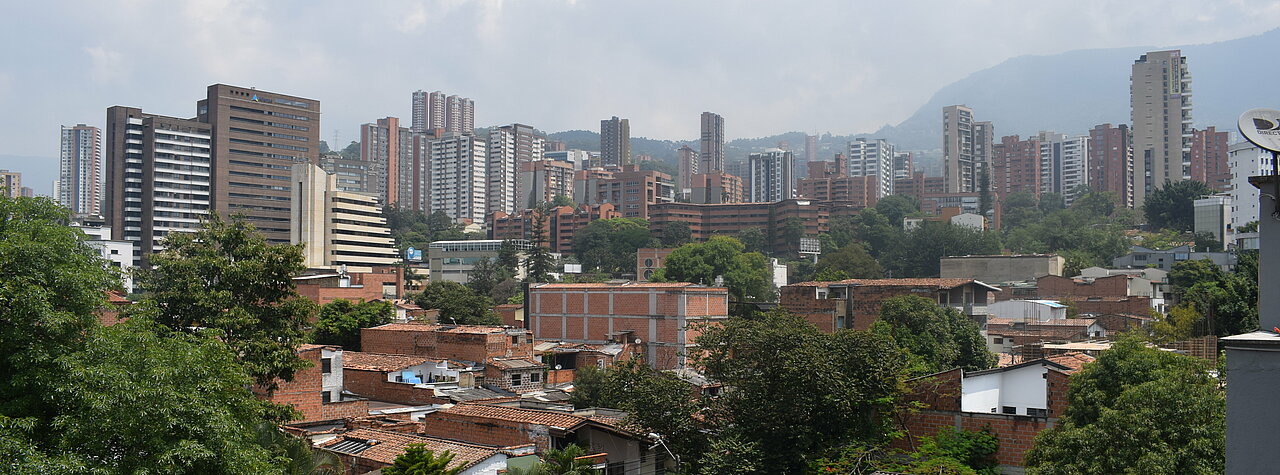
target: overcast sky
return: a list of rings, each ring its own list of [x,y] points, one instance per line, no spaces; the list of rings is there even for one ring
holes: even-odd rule
[[[870,131],[906,118],[942,86],[1015,56],[1052,54],[1076,49],[1206,43],[1257,34],[1280,26],[1280,3],[1256,1],[971,1],[901,2],[801,1],[794,2],[696,1],[261,1],[14,1],[0,5],[0,156],[57,157],[59,124],[104,125],[106,107],[129,104],[160,115],[191,116],[207,85],[222,82],[321,100],[323,139],[345,143],[357,137],[357,125],[390,115],[408,120],[411,91],[424,88],[474,98],[477,127],[520,122],[545,130],[598,129],[599,120],[614,115],[630,118],[633,136],[691,140],[698,135],[699,113],[707,109],[724,115],[728,138],[756,137],[794,130],[843,134]],[[12,160],[0,164],[14,169],[57,167],[41,161],[15,164]]]

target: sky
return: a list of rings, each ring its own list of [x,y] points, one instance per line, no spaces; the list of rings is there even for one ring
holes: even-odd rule
[[[162,115],[190,117],[208,85],[221,82],[320,100],[323,139],[344,144],[358,137],[358,125],[391,115],[409,121],[411,92],[419,89],[460,95],[475,100],[477,127],[521,122],[549,132],[576,129],[597,130],[600,118],[629,117],[632,136],[685,140],[696,139],[702,110],[722,114],[728,139],[759,137],[790,131],[844,134],[868,132],[906,119],[941,87],[1016,56],[1054,54],[1079,49],[1209,43],[1258,34],[1280,26],[1280,2],[1180,0],[922,1],[876,2],[824,1],[782,2],[748,1],[380,1],[368,2],[296,0],[268,1],[215,0],[13,1],[0,5],[0,166],[25,172],[28,186],[47,192],[56,175],[59,125],[104,125],[106,107],[124,104]]]

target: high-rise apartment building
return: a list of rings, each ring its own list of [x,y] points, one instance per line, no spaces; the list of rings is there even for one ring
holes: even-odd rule
[[[1134,207],[1141,207],[1148,193],[1163,186],[1166,181],[1179,181],[1190,177],[1192,127],[1191,76],[1187,67],[1187,60],[1179,50],[1150,52],[1143,55],[1132,65],[1131,86],[1131,121],[1134,155]]]
[[[685,193],[693,187],[693,175],[701,173],[700,162],[700,154],[687,145],[683,145],[677,152],[678,182],[677,193]]]
[[[877,199],[885,197],[893,194],[895,146],[882,139],[872,139],[858,138],[848,143],[847,165],[844,169],[846,174],[851,177],[873,177],[874,183],[874,193]]]
[[[700,153],[701,165],[700,170],[705,173],[724,170],[725,155],[724,144],[725,146],[724,123],[722,116],[711,112],[702,112],[701,117],[701,124]]]
[[[17,198],[22,196],[21,173],[0,169],[0,193],[10,198]]]
[[[519,177],[523,164],[542,160],[544,152],[544,139],[534,134],[534,127],[522,124],[513,124],[490,130],[486,178],[488,183],[487,214],[499,211],[511,214],[534,205],[521,201],[520,197],[529,197],[528,190],[519,189]]]
[[[571,163],[563,161],[543,160],[522,162],[517,184],[519,195],[515,197],[515,202],[525,210],[543,202],[552,202],[558,195],[572,199],[575,171]],[[490,215],[495,211],[490,210]]]
[[[990,165],[992,157],[995,138],[995,132],[992,123],[988,121],[973,122],[973,154],[975,165],[975,170],[981,171]],[[975,188],[980,185],[975,182]],[[976,189],[973,191],[980,191]]]
[[[805,163],[817,162],[818,146],[818,135],[806,135],[805,139],[806,139],[805,143],[804,158]]]
[[[1003,197],[1013,193],[1024,192],[1030,193],[1038,197],[1042,191],[1041,154],[1042,144],[1037,136],[1022,141],[1018,135],[1004,137],[993,148],[994,155],[991,170],[991,188],[996,195]]]
[[[615,167],[632,164],[629,123],[628,119],[621,119],[615,116],[610,119],[601,121],[600,134],[601,164],[607,167],[611,166]]]
[[[795,198],[793,173],[794,159],[792,153],[775,148],[759,153],[751,153],[748,158],[749,166],[750,202],[775,202]]]
[[[1232,198],[1230,224],[1233,229],[1260,219],[1259,210],[1259,188],[1249,183],[1249,176],[1274,175],[1275,163],[1272,154],[1246,141],[1229,145],[1228,166],[1231,174],[1229,194]]]
[[[293,166],[291,173],[295,196],[291,212],[294,225],[291,232],[291,244],[304,244],[304,263],[309,268],[338,268],[345,265],[348,272],[372,272],[372,267],[394,265],[398,260],[398,252],[382,211],[382,204],[379,199],[365,194],[340,191],[337,176],[326,172],[316,165],[300,163]]]
[[[401,185],[412,179],[412,157],[413,139],[410,129],[400,127],[398,118],[388,117],[361,126],[361,160],[369,166],[369,192],[373,194],[385,205],[397,205],[410,195]]]
[[[1204,130],[1194,129],[1190,150],[1190,178],[1207,184],[1213,189],[1219,191],[1226,191],[1230,190],[1231,173],[1228,167],[1229,132],[1223,131],[1217,131],[1215,127],[1211,126]]]
[[[456,221],[480,222],[484,218],[487,198],[485,174],[487,155],[486,141],[469,134],[445,133],[443,136],[430,141],[430,152],[429,156],[431,211],[443,211]]]
[[[1132,208],[1134,196],[1134,166],[1131,130],[1124,123],[1113,127],[1110,123],[1095,126],[1090,132],[1089,185],[1092,191],[1115,193],[1121,206]]]
[[[345,159],[340,153],[331,152],[320,155],[320,166],[325,172],[335,175],[337,190],[348,192],[370,194],[369,174],[370,168],[368,163],[360,159]]]
[[[1072,137],[1052,132],[1042,131],[1038,137],[1040,144],[1040,179],[1041,193],[1056,193],[1063,196],[1066,204],[1072,203],[1080,186],[1088,185],[1089,136]]]
[[[742,178],[720,171],[702,174],[696,174],[691,177],[689,201],[693,203],[708,204],[739,203],[744,201],[744,187]]]
[[[913,157],[912,152],[895,152],[894,157],[893,175],[895,180],[906,179],[910,178],[913,175],[914,171]]]
[[[962,105],[952,105],[943,107],[943,175],[946,193],[972,192],[977,191],[977,182],[979,170],[979,162],[975,155],[975,123],[972,109]]]
[[[215,210],[224,216],[240,213],[273,243],[288,243],[290,239],[291,167],[298,163],[318,164],[320,133],[320,105],[318,100],[215,83],[207,88],[207,97],[197,103],[197,121],[208,124],[212,133],[213,173],[212,199]]]
[[[79,214],[100,215],[104,183],[102,159],[102,140],[100,128],[81,124],[71,127],[61,126],[60,170],[57,190],[54,195],[60,204],[67,207],[74,213]]]
[[[439,91],[427,92],[419,90],[412,93],[412,104],[411,131],[415,133],[426,133],[438,130],[451,133],[470,134],[474,132],[474,103],[471,99],[453,95],[447,95]]]
[[[106,132],[106,178],[104,216],[111,231],[111,240],[132,242],[134,246],[135,265],[142,265],[150,254],[162,250],[162,238],[173,232],[192,232],[198,229],[214,204],[213,139],[212,125],[200,121],[148,114],[137,108],[115,106],[107,109]],[[287,212],[290,203],[286,200],[282,206]]]

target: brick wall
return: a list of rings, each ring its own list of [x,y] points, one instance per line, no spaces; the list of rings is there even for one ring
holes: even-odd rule
[[[528,333],[518,336],[518,343],[511,343],[512,336],[505,333],[463,333],[422,330],[401,330],[375,328],[361,329],[361,349],[366,352],[425,356],[475,362],[484,362],[496,357],[531,357],[533,353],[532,339]]]
[[[322,351],[318,346],[298,351],[299,358],[309,362],[310,366],[296,372],[292,381],[276,380],[278,387],[269,397],[262,388],[255,388],[255,393],[260,397],[279,404],[286,404],[292,406],[301,413],[301,418],[294,421],[301,421],[324,420],[322,404],[322,375],[320,362]]]
[[[840,301],[833,299],[816,299],[815,287],[805,286],[783,286],[779,296],[780,306],[793,314],[801,317],[818,327],[822,331],[830,333],[835,331],[835,317]]]
[[[1069,297],[1128,297],[1129,276],[1123,275],[1117,275],[1097,278],[1090,282],[1077,282],[1068,277],[1047,275],[1037,279],[1038,294],[1042,296]]]
[[[1152,308],[1150,297],[1140,296],[1132,296],[1127,298],[1115,299],[1089,300],[1087,299],[1073,300],[1072,303],[1080,313],[1089,313],[1093,314],[1114,313],[1138,315],[1149,315]]]
[[[538,452],[542,452],[551,447],[551,437],[546,426],[526,424],[490,418],[481,418],[442,411],[428,414],[422,420],[421,426],[422,435],[463,441],[481,445],[506,446],[534,443]]]
[[[358,400],[351,400],[327,403],[321,404],[322,420],[332,420],[367,416],[369,413],[368,401],[363,399]]]
[[[345,387],[348,391],[373,400],[412,405],[445,404],[451,402],[446,398],[436,398],[434,390],[427,388],[417,388],[411,383],[402,383],[387,381],[387,374],[379,371],[368,371],[345,368],[343,373]]]

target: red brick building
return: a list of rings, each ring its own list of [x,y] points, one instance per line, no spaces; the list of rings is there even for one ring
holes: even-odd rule
[[[527,307],[529,327],[537,339],[576,343],[603,344],[613,342],[629,342],[644,345],[646,362],[656,369],[685,368],[687,355],[693,348],[695,339],[701,332],[697,324],[718,322],[728,317],[728,291],[722,287],[708,287],[687,283],[661,283],[627,282],[623,283],[557,283],[535,284],[530,287]]]
[[[787,252],[799,244],[788,242],[782,232],[778,232],[787,221],[794,218],[804,225],[804,236],[815,238],[821,233],[826,232],[829,212],[824,204],[816,201],[791,199],[770,203],[700,204],[671,202],[655,204],[650,207],[650,227],[653,236],[660,237],[667,224],[678,221],[686,223],[689,227],[693,241],[704,241],[715,235],[735,235],[748,228],[759,228],[770,240],[769,244],[774,252]]]
[[[694,203],[710,204],[725,203],[739,203],[745,201],[745,186],[742,178],[720,171],[711,171],[711,172],[693,175],[690,179],[690,201]]]
[[[809,164],[808,176],[797,180],[797,197],[826,202],[841,202],[846,207],[860,209],[874,206],[877,200],[877,176],[847,176],[839,162],[815,162]],[[836,156],[838,161],[842,161],[840,156]]]
[[[663,266],[663,263],[668,255],[675,249],[673,248],[639,248],[636,253],[637,258],[636,269],[636,279],[639,281],[648,281],[654,272]]]
[[[1190,175],[1192,180],[1200,181],[1207,184],[1213,189],[1221,192],[1230,191],[1231,172],[1228,166],[1228,146],[1229,132],[1218,132],[1215,127],[1211,126],[1203,130],[1193,129],[1192,134],[1190,164],[1191,162]]]
[[[448,398],[438,397],[432,387],[419,386],[419,382],[455,382],[461,387],[475,387],[478,373],[482,378],[482,373],[469,365],[454,361],[428,358],[423,356],[398,355],[362,352],[345,352],[343,370],[345,389],[369,399],[411,405],[446,404],[450,402]],[[405,374],[414,375],[406,381]]]
[[[860,330],[867,330],[878,317],[884,300],[898,296],[915,295],[934,300],[941,306],[954,308],[978,320],[986,318],[986,306],[993,292],[999,292],[999,288],[971,279],[916,278],[912,279],[852,279],[830,282],[805,282],[783,286],[780,290],[780,306],[790,312],[803,317],[825,332],[833,332],[838,329],[850,328]]]
[[[1114,127],[1108,123],[1095,126],[1090,132],[1089,185],[1093,191],[1114,192],[1120,199],[1120,206],[1133,208],[1134,184],[1134,161],[1131,130],[1124,123]]]
[[[1010,194],[1021,192],[1028,192],[1039,197],[1041,190],[1040,150],[1041,146],[1039,139],[1034,137],[1022,141],[1018,135],[1002,137],[1001,142],[993,146],[993,157],[991,179],[991,189],[998,196],[1002,198]]]
[[[516,459],[531,459],[535,457],[532,444],[526,444],[503,447],[488,446],[386,430],[360,428],[341,433],[337,436],[318,445],[319,449],[335,454],[342,463],[345,474],[352,475],[362,474],[388,467],[411,445],[420,444],[436,455],[447,451],[454,456],[447,468],[463,469],[463,473],[495,473],[499,470],[505,470],[509,461]],[[525,462],[532,463],[532,459]]]
[[[940,195],[945,193],[945,186],[943,177],[924,176],[924,172],[915,172],[908,177],[895,179],[895,194],[899,195],[910,196],[923,203],[926,196],[935,195]]]
[[[595,205],[581,205],[576,208],[566,206],[554,208],[547,221],[547,229],[544,238],[552,252],[573,253],[573,239],[575,234],[594,220],[622,217],[613,204],[604,203]],[[520,214],[512,215],[499,211],[489,215],[489,239],[532,239],[529,235],[534,227],[533,210],[526,210]]]
[[[508,327],[473,325],[451,325],[408,323],[393,323],[361,330],[361,348],[367,352],[400,355],[412,355],[477,363],[485,363],[496,358],[528,358],[533,356],[533,345],[532,336],[528,330]]]
[[[574,192],[575,201],[581,204],[613,204],[623,217],[649,218],[649,208],[652,204],[674,201],[674,180],[664,172],[640,170],[637,165],[623,165],[620,172],[603,172],[592,170],[581,170],[575,175]]]
[[[368,403],[366,399],[351,398],[343,399],[343,352],[341,347],[308,344],[300,346],[297,353],[300,358],[309,362],[310,366],[296,372],[292,381],[276,380],[277,387],[273,392],[259,386],[254,389],[254,393],[259,397],[278,404],[288,404],[300,413],[300,417],[294,421],[312,421],[340,419],[346,417],[364,416],[368,414]]]
[[[369,273],[342,273],[327,271],[293,278],[299,294],[321,305],[340,299],[355,301],[389,300],[404,298],[406,294],[402,268],[390,266],[376,267]]]

